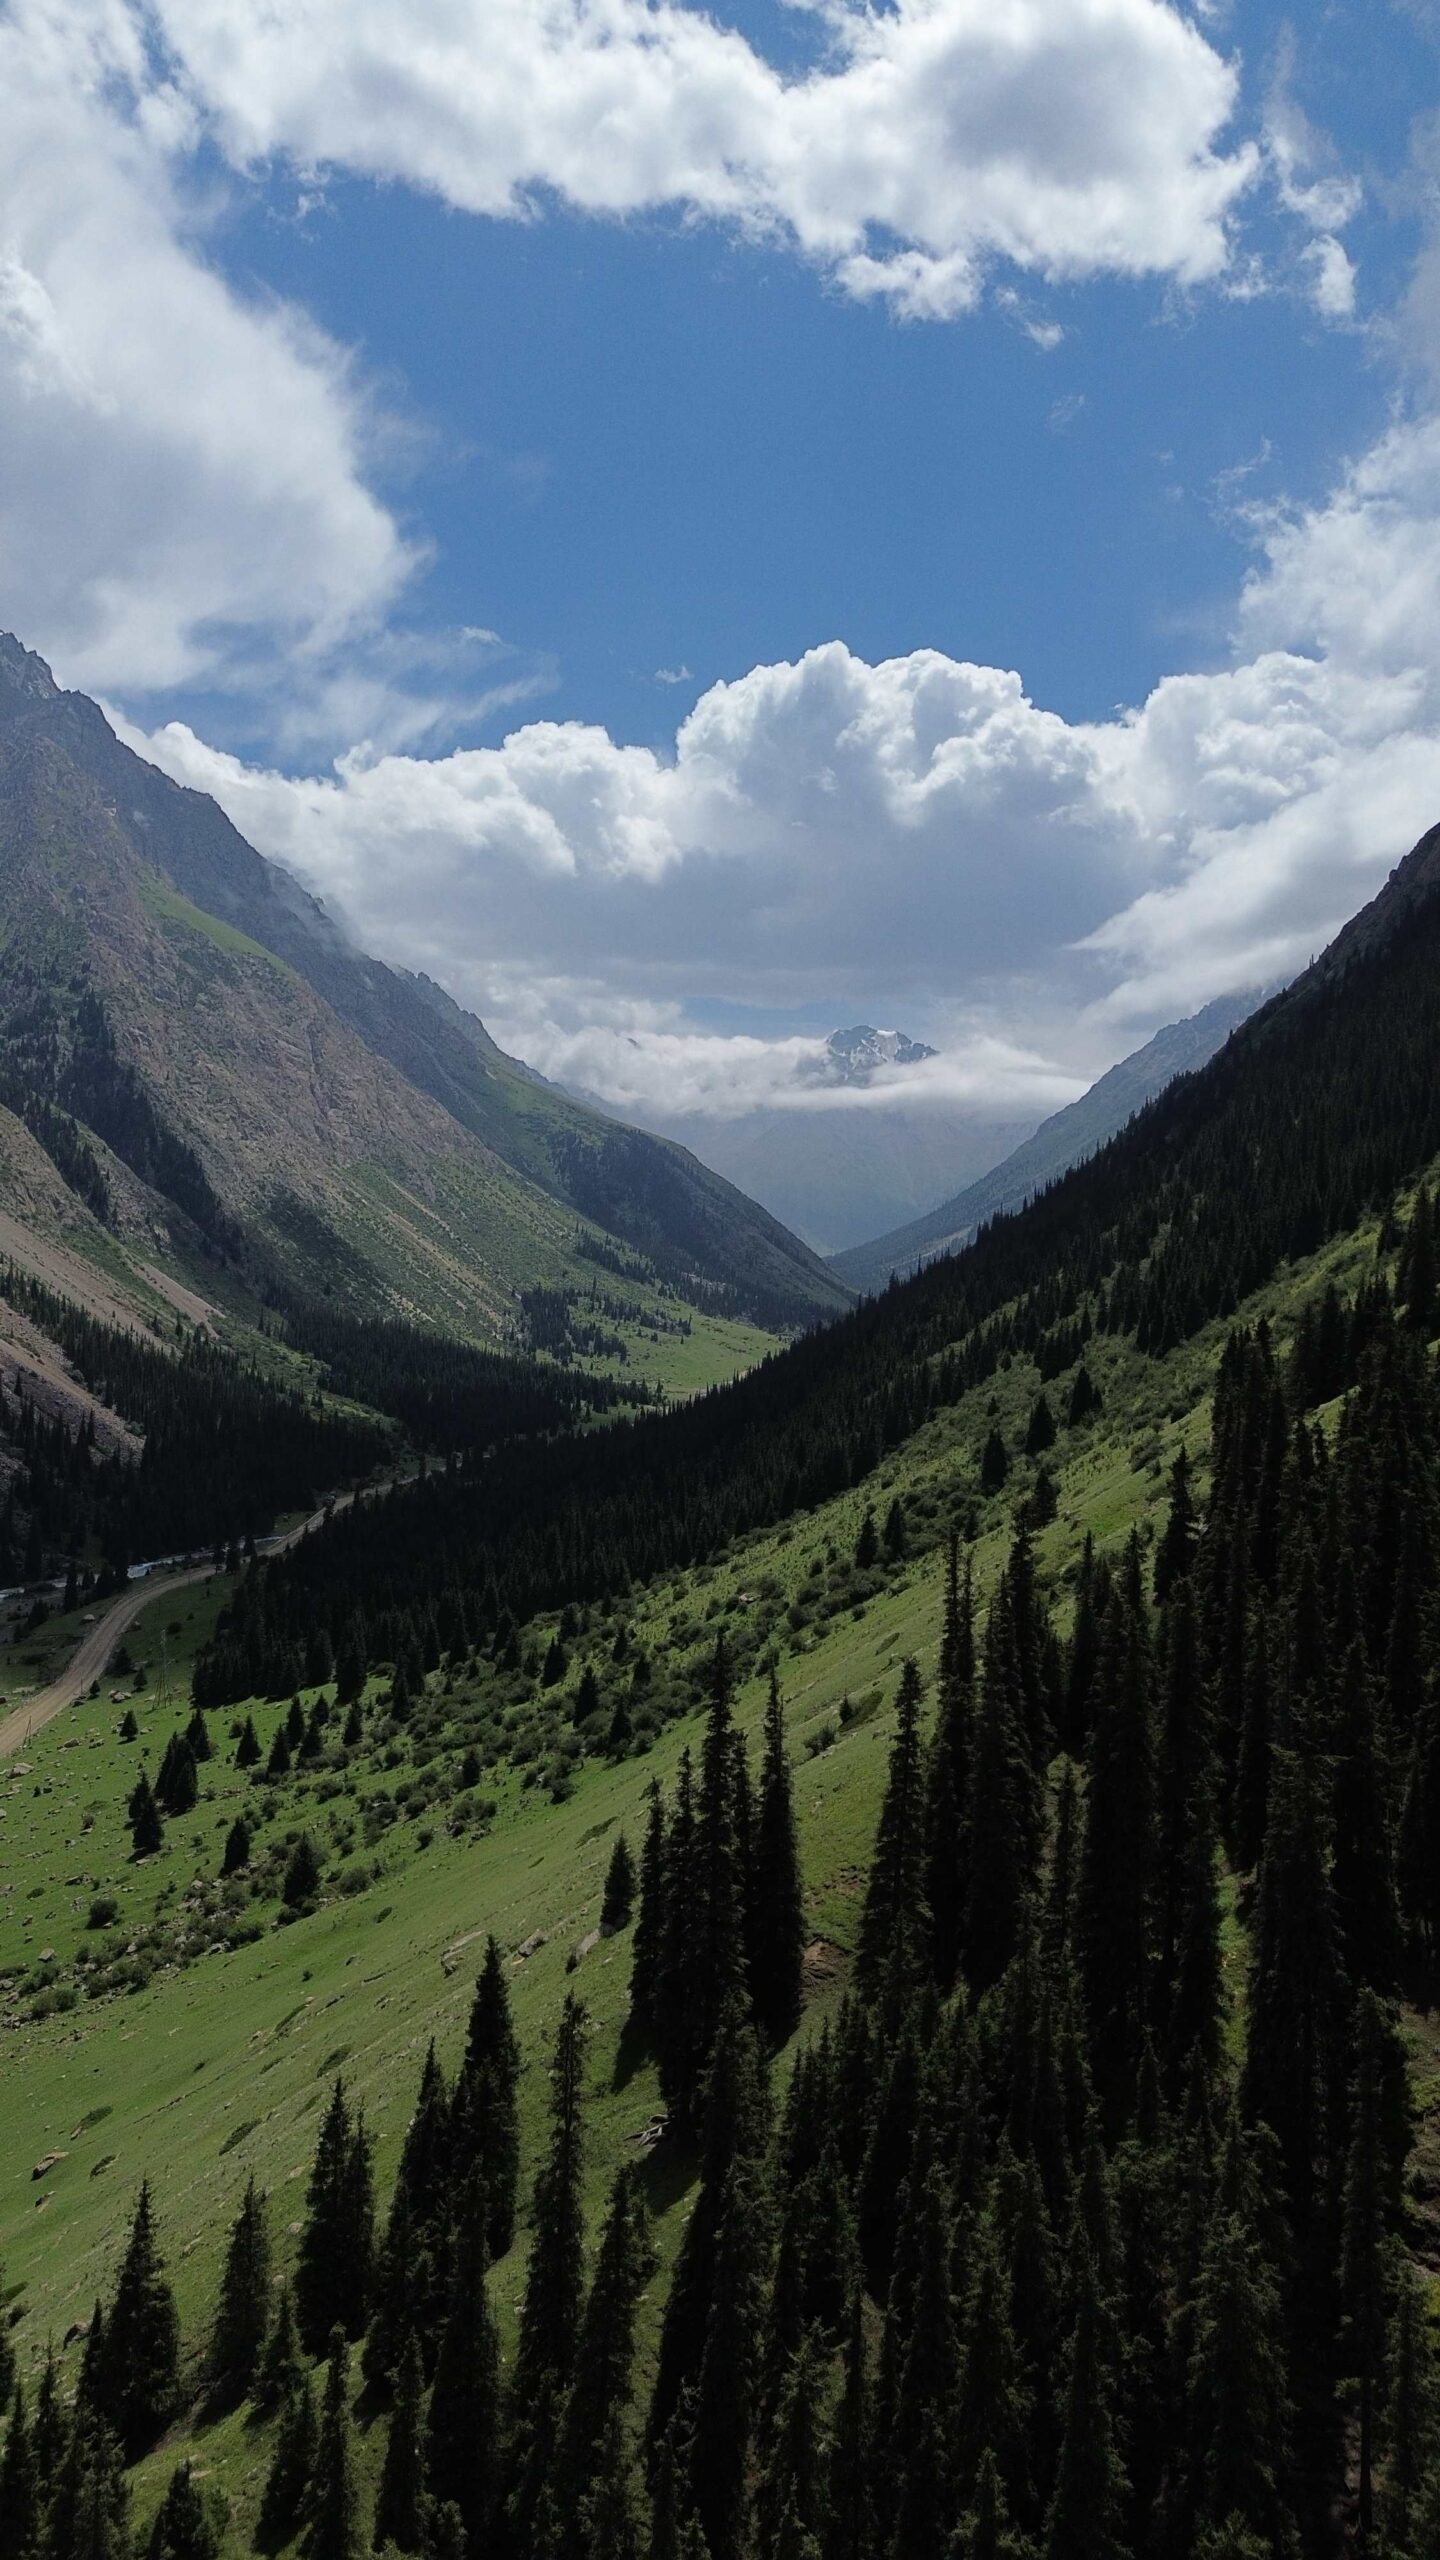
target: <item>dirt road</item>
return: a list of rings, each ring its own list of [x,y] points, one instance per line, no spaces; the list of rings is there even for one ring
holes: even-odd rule
[[[154,1600],[209,1578],[214,1568],[210,1563],[152,1574],[130,1585],[110,1603],[94,1625],[86,1630],[63,1674],[0,1720],[0,1758],[14,1754],[44,1726],[87,1694],[93,1682],[100,1678],[120,1637]],[[261,1542],[262,1553],[273,1554],[288,1548],[323,1521],[329,1509],[345,1509],[354,1495],[343,1495],[278,1537]]]

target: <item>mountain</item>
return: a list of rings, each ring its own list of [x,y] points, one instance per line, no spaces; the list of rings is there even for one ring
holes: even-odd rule
[[[1202,1067],[1263,999],[1258,991],[1215,1000],[1195,1016],[1160,1029],[1147,1044],[1108,1070],[1083,1096],[1046,1120],[1004,1159],[922,1217],[831,1256],[831,1267],[855,1289],[870,1292],[883,1288],[895,1273],[905,1273],[965,1244],[985,1220],[1015,1209],[1118,1132],[1136,1111],[1176,1077]]]
[[[904,1092],[903,1071],[921,1067],[938,1053],[902,1032],[860,1025],[832,1032],[793,1088],[768,1107],[727,1117],[644,1106],[639,1114],[649,1129],[673,1139],[769,1210],[820,1252],[833,1253],[911,1215],[960,1174],[980,1173],[1030,1131],[1030,1121],[1010,1119],[978,1122],[918,1079],[913,1100]],[[883,1081],[884,1101],[861,1098]]]
[[[632,1281],[779,1330],[839,1311],[849,1293],[792,1234],[677,1146],[589,1111],[503,1055],[482,1026],[435,986],[356,951],[313,897],[249,846],[213,801],[173,782],[121,744],[93,702],[58,688],[45,663],[8,636],[0,640],[0,1096],[65,1178],[76,1241],[95,1259],[98,1229],[145,1251],[334,1296],[361,1310],[414,1314],[481,1337],[513,1328],[521,1290],[594,1284],[597,1252]]]
[[[843,1082],[866,1082],[882,1066],[908,1066],[938,1055],[934,1049],[897,1030],[881,1030],[863,1025],[832,1032],[825,1042],[826,1055]]]

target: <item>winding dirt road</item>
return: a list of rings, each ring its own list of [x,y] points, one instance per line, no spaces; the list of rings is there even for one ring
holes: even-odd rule
[[[120,1637],[155,1600],[211,1577],[214,1567],[209,1563],[154,1573],[126,1587],[85,1632],[62,1675],[0,1719],[0,1758],[12,1755],[58,1715],[87,1694],[93,1682],[100,1678]],[[322,1523],[329,1512],[345,1509],[356,1497],[346,1493],[311,1514],[293,1529],[259,1543],[262,1554],[279,1554]]]

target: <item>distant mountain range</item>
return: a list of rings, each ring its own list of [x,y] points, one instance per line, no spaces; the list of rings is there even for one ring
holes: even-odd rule
[[[1204,1066],[1231,1034],[1264,1001],[1264,989],[1215,1000],[1192,1018],[1161,1028],[1147,1044],[1108,1070],[1082,1097],[1053,1115],[998,1163],[922,1217],[832,1256],[831,1268],[858,1291],[875,1292],[891,1280],[966,1244],[984,1221],[1015,1209],[1117,1133],[1139,1108],[1178,1076]]]
[[[769,1210],[820,1252],[834,1253],[914,1214],[960,1180],[981,1173],[1030,1131],[1034,1121],[1016,1117],[982,1120],[929,1092],[866,1109],[845,1098],[889,1071],[919,1066],[939,1053],[903,1032],[863,1024],[833,1031],[802,1078],[805,1099],[727,1117],[640,1107],[643,1125],[676,1141]],[[604,1110],[604,1098],[588,1093],[582,1098]]]
[[[595,1277],[597,1249],[619,1267],[631,1256],[695,1302],[783,1330],[841,1309],[851,1293],[794,1235],[679,1146],[590,1110],[501,1052],[482,1025],[436,986],[360,953],[295,880],[258,854],[208,796],[181,788],[119,742],[93,701],[59,689],[44,662],[7,635],[0,638],[0,1169],[5,1250],[41,1226],[100,1268],[137,1253],[259,1285],[269,1275],[364,1310],[416,1315],[480,1337],[506,1329],[522,1289]]]

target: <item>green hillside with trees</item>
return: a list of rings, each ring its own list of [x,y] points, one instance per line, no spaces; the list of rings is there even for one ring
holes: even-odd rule
[[[1,2227],[11,2414],[0,2462],[0,2552],[181,2555],[246,2549],[670,2560],[1231,2560],[1368,2552],[1427,2560],[1440,2542],[1440,2045],[1432,2016],[1440,1951],[1440,1396],[1435,1208],[1440,853],[1430,838],[1321,963],[1096,1158],[954,1259],[675,1412],[535,1420],[516,1376],[517,1433],[481,1441],[487,1379],[342,1326],[313,1355],[416,1442],[460,1414],[421,1481],[372,1495],[300,1545],[156,1605],[97,1694],[12,1757],[0,1795],[14,1887],[0,1917],[7,2051]]]

